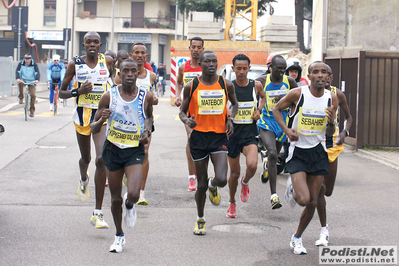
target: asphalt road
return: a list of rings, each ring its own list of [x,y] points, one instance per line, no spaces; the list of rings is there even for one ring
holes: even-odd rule
[[[300,256],[293,254],[289,247],[289,240],[297,227],[302,207],[291,208],[284,201],[281,210],[270,210],[270,188],[259,181],[261,166],[260,161],[257,173],[250,183],[250,199],[248,203],[241,203],[237,194],[237,219],[232,219],[225,216],[228,206],[228,187],[221,189],[221,205],[216,207],[207,200],[205,209],[207,236],[194,236],[192,232],[196,218],[196,211],[193,192],[187,192],[187,166],[184,152],[186,137],[183,125],[177,117],[178,109],[169,105],[169,98],[164,97],[154,109],[156,130],[153,135],[150,153],[150,170],[146,192],[149,206],[137,206],[138,217],[136,226],[132,229],[125,228],[126,243],[122,254],[109,253],[108,249],[113,240],[115,231],[110,210],[110,195],[107,188],[103,207],[105,219],[110,225],[109,230],[96,230],[89,222],[94,206],[94,181],[90,181],[91,199],[83,204],[78,200],[76,194],[79,179],[78,170],[79,153],[73,125],[70,121],[72,110],[72,99],[68,107],[59,107],[60,114],[54,117],[48,110],[48,102],[44,100],[37,103],[36,117],[24,122],[21,105],[13,106],[10,110],[0,113],[0,122],[7,130],[0,138],[0,265],[233,265],[319,265],[319,249],[313,245],[321,230],[316,214],[303,236],[304,245],[308,251],[308,255]],[[340,156],[337,181],[333,196],[327,199],[328,222],[330,231],[330,242],[331,246],[354,245],[398,245],[399,233],[398,194],[398,170],[347,151]],[[278,175],[278,195],[283,200],[287,175]],[[89,170],[94,175],[94,163],[92,159]],[[45,99],[47,91],[38,95]],[[242,162],[242,172],[246,168]],[[208,170],[212,174],[212,164]]]

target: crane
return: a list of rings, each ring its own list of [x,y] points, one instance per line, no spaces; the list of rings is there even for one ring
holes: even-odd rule
[[[240,34],[242,34],[251,40],[256,40],[256,29],[258,6],[258,0],[225,0],[225,22],[226,26],[225,31],[225,40],[229,40]],[[234,19],[238,18],[236,17],[241,17],[245,19],[252,24],[244,29],[239,29],[235,27]],[[244,15],[251,10],[251,19],[248,18]],[[251,35],[244,33],[244,32],[251,27]],[[250,6],[241,11],[238,11],[237,8],[239,9],[247,6],[251,2]],[[230,29],[233,29],[233,35],[234,36],[230,37]]]

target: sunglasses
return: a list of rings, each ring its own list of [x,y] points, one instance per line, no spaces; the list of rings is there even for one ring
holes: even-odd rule
[[[60,61],[58,60],[52,60],[55,61]]]

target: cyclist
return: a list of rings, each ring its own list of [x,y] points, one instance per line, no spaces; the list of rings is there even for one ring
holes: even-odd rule
[[[33,62],[31,54],[28,53],[24,55],[24,59],[18,64],[16,71],[16,81],[19,87],[19,104],[23,104],[24,90],[24,84],[21,82],[29,83],[33,83],[38,84],[40,79],[40,74],[38,66]],[[35,108],[36,94],[36,88],[33,84],[29,86],[29,92],[31,97],[30,110],[29,116],[34,117]]]
[[[165,66],[161,63],[159,63],[159,66],[156,73],[157,75],[157,83],[159,79],[159,77],[162,77],[162,82],[161,80],[163,94],[165,93],[165,89],[166,83],[165,78],[166,74],[166,70]]]
[[[50,87],[50,93],[49,97],[50,105],[50,111],[53,111],[53,107],[54,95],[55,85],[58,84],[59,89],[60,87],[63,79],[65,75],[66,68],[63,62],[60,62],[60,56],[56,54],[53,57],[53,62],[50,62],[47,68],[47,82]]]

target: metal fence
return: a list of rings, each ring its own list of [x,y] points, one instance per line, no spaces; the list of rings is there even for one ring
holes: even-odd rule
[[[345,93],[353,120],[352,128],[350,134],[349,142],[353,144],[358,148],[362,148],[366,146],[376,147],[380,146],[389,147],[399,147],[399,53],[395,52],[373,51],[360,51],[356,57],[326,57],[325,61],[332,68],[334,75],[333,85],[341,89],[345,88]]]

